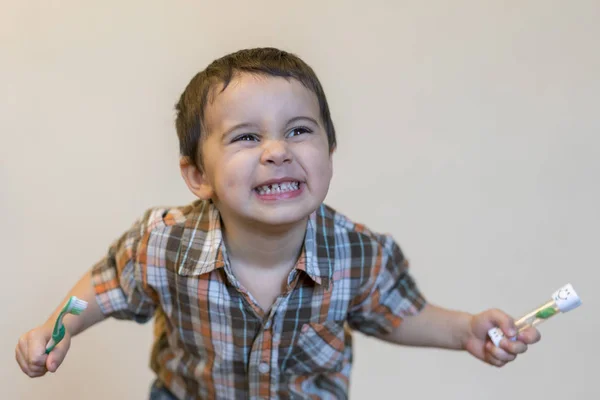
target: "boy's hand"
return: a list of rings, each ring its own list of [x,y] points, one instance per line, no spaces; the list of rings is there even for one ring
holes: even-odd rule
[[[535,328],[529,328],[519,333],[516,341],[511,341],[506,338],[513,338],[516,333],[516,329],[513,318],[500,310],[492,309],[483,312],[472,317],[470,322],[469,331],[464,341],[464,348],[471,354],[477,358],[487,363],[498,367],[502,367],[508,362],[514,361],[518,354],[521,354],[527,351],[528,345],[533,344],[539,341],[541,337],[539,331]],[[494,327],[499,327],[504,333],[506,337],[500,343],[499,347],[496,347],[489,338],[487,332]]]
[[[54,373],[63,361],[70,346],[70,341],[71,337],[67,328],[64,337],[49,354],[45,354],[46,346],[51,337],[53,326],[45,324],[28,332],[20,337],[15,350],[15,356],[18,363],[24,373],[33,378],[45,375],[49,371]]]

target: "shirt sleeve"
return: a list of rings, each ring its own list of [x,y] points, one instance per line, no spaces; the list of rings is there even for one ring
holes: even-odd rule
[[[409,272],[409,264],[397,243],[388,235],[376,235],[379,247],[368,277],[366,277],[366,282],[352,300],[348,316],[348,323],[351,328],[367,335],[384,334],[390,333],[393,329],[399,325],[404,317],[418,314],[426,304],[426,300],[418,288],[415,280]]]
[[[156,296],[147,284],[146,264],[148,243],[152,231],[149,227],[152,213],[148,211],[139,219],[109,247],[106,255],[92,267],[92,281],[99,306],[104,315],[120,319],[127,319],[142,323],[148,321],[153,317],[156,303]]]

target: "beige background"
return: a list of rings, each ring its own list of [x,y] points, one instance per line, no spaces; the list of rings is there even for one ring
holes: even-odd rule
[[[600,1],[555,1],[254,1],[250,2],[178,1],[4,1],[0,15],[0,94],[2,245],[0,383],[1,399],[144,399],[151,377],[147,364],[152,325],[108,321],[77,337],[62,368],[56,374],[32,381],[19,371],[13,355],[18,336],[43,321],[77,279],[147,206],[183,203],[193,200],[178,174],[173,105],[191,76],[216,57],[243,47],[274,45],[298,53],[318,71],[329,97],[340,140],[329,204],[376,230],[392,232],[411,259],[415,275],[430,301],[473,312],[497,306],[517,316],[549,298],[553,290],[570,281],[583,297],[584,307],[542,325],[543,341],[503,370],[489,367],[462,353],[394,347],[358,336],[351,394],[353,399],[600,399],[598,376],[598,271],[600,139]]]

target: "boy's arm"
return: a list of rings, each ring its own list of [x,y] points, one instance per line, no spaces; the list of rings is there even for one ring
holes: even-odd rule
[[[20,367],[28,376],[33,377],[43,376],[48,371],[55,372],[63,361],[70,347],[71,337],[76,335],[95,324],[105,319],[95,298],[95,292],[91,278],[91,271],[88,271],[75,285],[64,299],[56,308],[46,322],[21,336],[15,350],[15,357]],[[46,346],[50,340],[56,319],[64,305],[71,296],[75,296],[89,303],[87,307],[79,316],[68,314],[62,319],[65,326],[65,336],[47,356],[45,352]]]
[[[488,330],[496,326],[501,328],[507,337],[514,337],[516,331],[514,320],[508,315],[499,309],[491,309],[475,315],[464,312],[446,309],[435,305],[426,304],[419,314],[405,317],[397,327],[387,334],[377,334],[379,338],[392,343],[411,346],[430,347],[458,350],[465,350],[475,357],[489,364],[500,367],[515,359],[517,355],[526,352],[529,344],[537,343],[540,339],[540,333],[536,328],[530,328],[518,334],[516,342],[503,339],[498,349],[488,338],[487,334]]]
[[[51,315],[44,325],[49,326],[51,330],[59,314],[64,305],[71,296],[76,296],[80,299],[86,301],[88,304],[87,308],[78,316],[68,314],[64,317],[63,322],[67,331],[69,332],[70,336],[74,336],[82,332],[95,324],[100,322],[107,317],[101,311],[96,299],[95,290],[92,283],[91,276],[91,271],[87,271],[75,285]]]
[[[80,279],[61,303],[57,307],[47,321],[21,336],[15,350],[15,357],[22,370],[30,377],[42,376],[48,371],[55,372],[63,360],[70,346],[71,337],[80,333],[93,325],[110,316],[120,319],[128,319],[146,323],[153,315],[156,300],[152,291],[148,286],[148,282],[140,278],[147,275],[140,272],[146,264],[138,259],[145,260],[148,244],[154,246],[150,240],[152,228],[162,220],[163,210],[151,208],[135,224],[110,246],[107,255],[100,260]],[[78,316],[68,315],[64,317],[65,335],[61,342],[46,356],[45,347],[50,339],[56,318],[67,300],[72,294],[89,303],[87,309]]]
[[[446,309],[427,303],[419,313],[413,316],[406,316],[399,325],[388,334],[378,334],[377,337],[386,341],[402,345],[426,347],[433,347],[458,350],[463,349],[468,335],[472,315],[465,312],[455,311]]]
[[[379,235],[380,252],[369,268],[361,268],[361,272],[367,271],[368,275],[359,275],[363,281],[360,289],[351,301],[347,318],[350,327],[365,334],[377,337],[386,341],[404,345],[450,349],[465,350],[475,357],[495,366],[502,366],[507,362],[514,360],[517,355],[527,350],[527,345],[540,341],[540,333],[534,328],[520,332],[515,341],[504,339],[500,342],[500,347],[496,347],[487,336],[488,330],[494,327],[500,327],[507,337],[513,337],[514,320],[501,310],[492,309],[473,315],[436,306],[427,301],[421,293],[409,271],[409,265],[398,245],[390,235]]]

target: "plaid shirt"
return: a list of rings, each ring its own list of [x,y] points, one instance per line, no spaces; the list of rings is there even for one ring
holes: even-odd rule
[[[222,235],[218,210],[210,201],[198,201],[184,207],[151,209],[111,246],[106,257],[93,267],[93,281],[100,308],[106,315],[143,322],[155,317],[155,338],[151,358],[151,366],[165,386],[179,399],[214,398],[230,399],[267,398],[296,399],[300,398],[347,399],[352,360],[352,329],[371,335],[386,332],[399,325],[404,316],[417,314],[426,302],[408,271],[408,264],[398,246],[390,236],[373,233],[364,226],[352,222],[324,204],[309,217],[302,254],[288,276],[287,289],[266,313],[262,310],[232,273]]]

